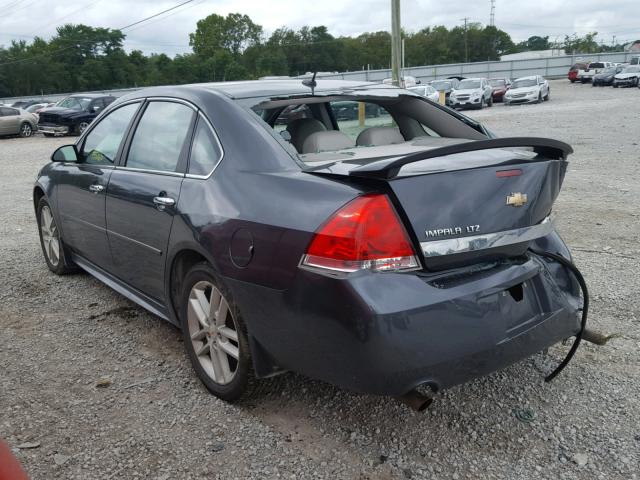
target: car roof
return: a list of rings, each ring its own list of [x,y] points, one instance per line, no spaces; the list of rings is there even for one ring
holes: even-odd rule
[[[527,76],[518,78],[515,80],[532,80],[537,79],[538,76],[536,75],[530,75],[532,76]]]
[[[279,79],[277,80],[257,80],[185,85],[181,87],[171,87],[176,88],[207,90],[213,90],[221,92],[229,97],[236,99],[259,97],[272,97],[310,94],[311,88],[302,84],[303,79]],[[365,90],[371,88],[380,89],[397,87],[380,83],[376,83],[360,81],[326,80],[318,77],[315,91],[324,93],[333,91],[342,92],[349,90]]]
[[[110,97],[113,95],[105,94],[88,93],[86,94],[75,94],[69,95],[69,97],[73,97],[92,98],[97,98]]]

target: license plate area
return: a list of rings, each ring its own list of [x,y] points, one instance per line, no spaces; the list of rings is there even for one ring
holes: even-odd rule
[[[535,279],[529,279],[503,290],[499,296],[499,306],[503,318],[507,319],[506,332],[508,337],[512,338],[529,329],[544,320],[543,309],[536,293],[535,284]]]

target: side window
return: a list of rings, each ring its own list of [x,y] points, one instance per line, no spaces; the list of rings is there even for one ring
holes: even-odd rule
[[[85,163],[99,165],[113,165],[117,152],[129,125],[139,106],[139,103],[132,103],[116,109],[103,118],[89,133],[86,138],[82,150],[82,158]]]
[[[222,156],[222,152],[218,142],[211,128],[203,118],[199,118],[191,150],[188,174],[199,175],[205,176],[210,174]]]
[[[187,134],[190,128],[194,112],[190,107],[179,103],[164,101],[152,101],[147,107],[137,127],[132,140],[126,164],[127,167],[158,171],[175,172],[187,139]]]
[[[92,102],[89,111],[93,113],[98,113],[104,109],[104,100],[102,99],[97,99]]]
[[[355,141],[360,133],[364,130],[371,127],[391,127],[395,126],[394,121],[390,114],[382,107],[373,103],[350,101],[339,101],[330,103],[330,107],[337,122],[340,131],[350,137]],[[360,119],[359,112],[364,108],[364,116]]]
[[[19,111],[15,109],[11,108],[5,108],[7,107],[0,109],[2,116],[14,116],[19,115]]]

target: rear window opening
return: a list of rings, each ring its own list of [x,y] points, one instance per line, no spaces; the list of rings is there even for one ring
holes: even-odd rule
[[[367,159],[373,161],[382,157],[406,155],[431,148],[437,148],[462,141],[487,139],[484,129],[474,121],[456,113],[450,113],[418,96],[402,90],[395,89],[380,96],[336,94],[270,99],[250,106],[289,147],[303,163],[332,162],[344,160]]]
[[[524,294],[524,292],[523,283],[520,283],[509,288],[508,291],[511,296],[515,302],[519,302],[523,300]]]

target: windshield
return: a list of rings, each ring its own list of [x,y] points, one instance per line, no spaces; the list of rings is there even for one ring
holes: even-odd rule
[[[57,103],[57,107],[68,108],[74,110],[84,110],[88,106],[92,99],[81,97],[68,97]]]
[[[595,62],[597,63],[591,63],[589,66],[590,70],[591,68],[593,69],[604,68],[604,64],[599,62]]]
[[[469,89],[476,89],[481,88],[481,81],[479,80],[474,80],[469,79],[461,81],[456,89],[460,90]]]
[[[607,74],[612,74],[617,73],[618,70],[617,67],[609,67],[602,72],[600,73]]]
[[[43,105],[41,104],[36,104],[26,108],[26,111],[32,113],[39,109],[43,107]]]
[[[640,71],[640,67],[636,66],[632,66],[624,69],[622,73],[635,73]]]
[[[437,90],[446,90],[451,89],[452,82],[448,81],[435,81],[431,83],[432,87]]]
[[[514,89],[520,88],[533,87],[537,85],[536,79],[520,79],[522,80],[517,80],[513,82],[512,87]]]
[[[489,82],[492,87],[501,87],[506,86],[506,81],[503,79],[493,79],[489,80]]]

